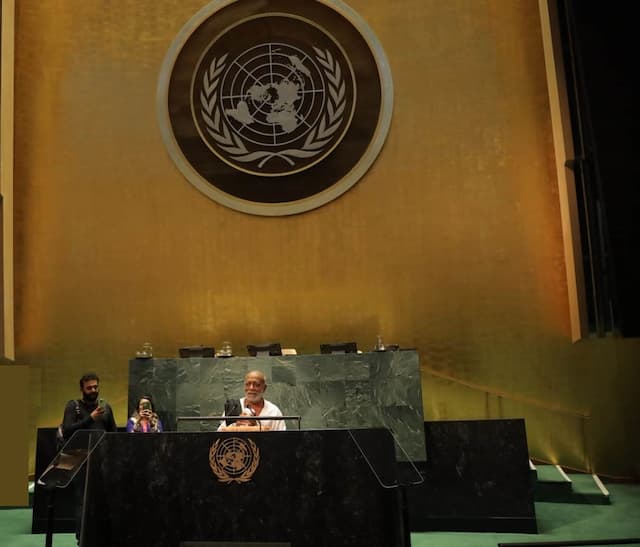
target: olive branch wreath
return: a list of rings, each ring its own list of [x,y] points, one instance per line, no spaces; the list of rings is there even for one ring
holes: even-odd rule
[[[324,67],[324,73],[328,80],[329,98],[326,114],[318,125],[311,130],[301,148],[273,152],[264,150],[249,152],[244,143],[236,133],[230,131],[226,124],[222,122],[220,108],[217,102],[220,79],[225,67],[228,54],[212,59],[209,68],[204,74],[200,95],[201,113],[206,125],[207,131],[220,147],[235,160],[244,163],[260,160],[258,167],[262,168],[264,164],[272,158],[279,157],[291,165],[295,165],[293,158],[309,158],[319,154],[340,126],[346,106],[345,86],[340,65],[328,49],[324,51],[314,46],[317,61]]]
[[[259,452],[255,443],[250,439],[244,441],[238,438],[237,440],[243,443],[248,443],[252,454],[252,458],[248,467],[237,477],[233,477],[227,473],[223,466],[219,464],[216,458],[217,453],[220,448],[221,439],[218,439],[210,449],[209,458],[210,467],[214,473],[218,478],[220,482],[226,483],[233,482],[241,483],[249,481],[253,475],[259,463]]]

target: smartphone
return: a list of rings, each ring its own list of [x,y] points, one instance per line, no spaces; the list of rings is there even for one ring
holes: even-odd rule
[[[151,403],[147,401],[146,401],[141,404],[142,411],[143,410],[152,410]]]

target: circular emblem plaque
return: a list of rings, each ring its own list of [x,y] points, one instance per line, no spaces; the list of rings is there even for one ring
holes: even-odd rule
[[[218,0],[207,5],[186,24],[174,41],[163,63],[158,90],[158,113],[162,135],[170,155],[184,176],[199,190],[225,206],[248,213],[263,215],[289,215],[316,208],[346,192],[366,172],[380,151],[389,128],[393,101],[391,76],[384,52],[366,23],[340,0]]]
[[[220,482],[231,483],[229,482],[243,483],[249,481],[255,472],[259,464],[260,458],[259,450],[254,442],[250,439],[244,439],[236,437],[232,437],[224,440],[218,439],[211,447],[209,453],[209,461],[211,469],[218,478]]]

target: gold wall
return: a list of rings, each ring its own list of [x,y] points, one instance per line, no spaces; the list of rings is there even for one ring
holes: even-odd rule
[[[224,208],[195,190],[177,171],[161,141],[154,105],[158,72],[167,49],[184,23],[207,2],[203,0],[64,0],[21,0],[16,7],[15,116],[15,329],[17,361],[30,366],[32,440],[37,426],[57,426],[66,400],[77,395],[77,377],[90,368],[101,374],[103,395],[111,401],[121,425],[126,419],[128,360],[145,340],[152,342],[157,356],[175,356],[178,346],[230,340],[238,353],[247,343],[277,340],[302,352],[316,352],[320,342],[353,339],[364,349],[372,347],[379,332],[386,341],[419,348],[424,369],[422,386],[426,419],[526,416],[531,456],[616,475],[640,474],[634,460],[640,441],[629,435],[640,406],[631,387],[638,385],[638,340],[596,339],[571,343],[561,228],[539,14],[537,1],[348,0],[376,32],[389,58],[395,85],[394,115],[388,139],[377,161],[362,180],[338,200],[306,214],[277,218],[255,217]],[[433,374],[431,370],[470,383],[468,387]],[[485,395],[481,386],[508,396]],[[561,409],[591,414],[583,419]]]
[[[28,453],[28,413],[21,411],[24,407],[24,401],[28,400],[29,382],[28,367],[7,365],[3,362],[0,366],[0,414],[5,417],[5,427],[3,432],[5,439],[0,461],[0,507],[19,507],[28,505],[28,484],[27,479],[29,458]]]

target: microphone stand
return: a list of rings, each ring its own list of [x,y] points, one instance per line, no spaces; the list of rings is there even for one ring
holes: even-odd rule
[[[45,485],[44,489],[48,492],[47,509],[47,519],[46,530],[45,547],[52,547],[53,543],[53,527],[54,515],[55,499],[56,487],[46,486]]]

